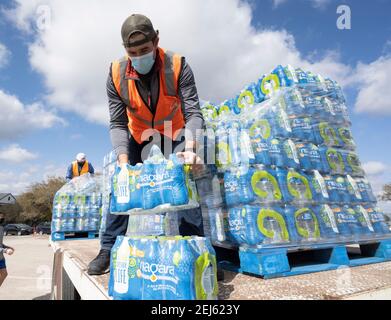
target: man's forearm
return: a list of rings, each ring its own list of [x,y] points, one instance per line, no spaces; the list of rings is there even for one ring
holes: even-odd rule
[[[187,123],[185,129],[186,129],[185,134],[186,146],[188,141],[189,141],[189,147],[191,147],[190,144],[193,143],[198,143],[202,134],[202,130],[204,123],[204,122],[203,118],[196,115],[192,117],[191,117]]]
[[[195,148],[200,138],[202,130],[204,123],[203,117],[200,108],[198,95],[194,77],[194,75],[190,67],[183,57],[183,66],[179,82],[179,95],[181,99],[182,103],[182,110],[184,115],[184,119],[186,124],[185,131],[186,149]]]
[[[112,128],[110,131],[111,141],[114,149],[117,155],[118,159],[120,163],[123,163],[128,161],[129,146],[129,133],[127,128]]]
[[[125,163],[128,161],[129,143],[129,137],[128,120],[126,112],[126,106],[123,102],[115,88],[114,84],[112,80],[111,71],[111,67],[107,81],[107,93],[109,102],[110,122],[110,136],[113,147],[117,155],[118,159],[121,163]]]

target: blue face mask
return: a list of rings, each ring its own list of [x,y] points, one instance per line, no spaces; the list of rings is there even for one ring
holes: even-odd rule
[[[153,51],[149,53],[142,56],[136,57],[131,57],[131,60],[133,68],[140,74],[147,74],[152,68],[154,64],[155,60],[154,56],[154,52]]]

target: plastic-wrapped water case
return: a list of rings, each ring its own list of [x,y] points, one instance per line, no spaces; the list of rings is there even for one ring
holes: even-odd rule
[[[228,214],[228,237],[233,243],[241,245],[258,246],[275,246],[285,244],[289,244],[292,240],[288,222],[287,216],[283,207],[276,205],[265,206],[253,205],[246,205],[244,206],[230,208]]]
[[[254,202],[263,203],[278,202],[282,200],[282,194],[278,182],[276,173],[272,168],[268,168],[260,165],[260,166],[251,167],[243,166],[227,171],[224,176],[225,198],[226,203],[228,207],[244,204],[248,204]]]
[[[288,205],[286,208],[286,215],[288,220],[288,224],[290,224],[291,236],[293,243],[311,243],[320,242],[321,238],[321,235],[319,218],[315,211],[311,205],[305,206],[297,206]]]
[[[276,171],[279,183],[282,193],[284,201],[289,203],[294,202],[299,203],[303,203],[312,202],[314,199],[314,189],[312,185],[312,180],[303,172],[296,171],[292,169],[287,170],[278,167]]]
[[[385,219],[385,215],[384,214],[378,207],[371,204],[367,204],[363,206],[359,205],[355,207],[355,210],[360,210],[365,217],[365,211],[366,211],[373,229],[372,231],[379,237],[384,237],[384,236],[388,237],[391,236],[391,230]]]
[[[323,242],[335,242],[339,240],[340,234],[337,223],[336,218],[333,211],[327,203],[322,205],[315,205],[313,208],[316,214],[318,219],[321,237]]]
[[[197,194],[194,182],[191,177],[191,174],[189,166],[184,165],[182,161],[173,154],[167,160],[156,145],[151,148],[149,158],[142,163],[135,166],[125,165],[121,167],[117,167],[112,179],[111,214],[152,214],[189,209],[198,207]]]
[[[109,295],[118,300],[216,300],[218,292],[217,277],[217,269],[215,251],[207,238],[195,237],[127,237],[119,236],[111,252],[109,291]]]
[[[102,202],[102,182],[100,177],[95,177],[89,174],[86,174],[73,179],[58,190],[54,196],[52,216],[52,234],[56,232],[73,232],[98,231],[100,227]]]

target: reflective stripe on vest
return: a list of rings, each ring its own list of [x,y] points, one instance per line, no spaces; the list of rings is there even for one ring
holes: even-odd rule
[[[112,63],[112,77],[115,88],[127,106],[127,113],[129,121],[129,129],[132,135],[138,143],[142,143],[142,133],[146,130],[153,128],[174,140],[185,125],[181,105],[181,101],[178,95],[178,81],[181,70],[182,61],[182,57],[178,55],[162,49],[158,48],[159,55],[162,65],[162,72],[159,73],[159,95],[154,116],[142,99],[137,89],[135,80],[126,78],[126,71],[128,63],[128,58],[126,57]],[[166,125],[168,132],[165,132],[164,127],[166,121],[170,122]]]
[[[78,162],[76,161],[75,160],[72,164],[73,177],[77,177],[88,173],[89,171],[89,166],[88,161],[85,161],[85,162],[79,174],[79,171]]]

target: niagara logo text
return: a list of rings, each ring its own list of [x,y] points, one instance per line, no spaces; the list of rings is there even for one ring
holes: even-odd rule
[[[161,274],[169,274],[173,276],[174,276],[174,266],[169,266],[161,264],[155,264],[153,263],[151,264],[147,262],[142,261],[140,264],[140,268],[143,272],[148,273],[152,273],[154,276],[156,273]]]
[[[147,183],[159,181],[163,181],[164,179],[168,179],[169,177],[169,176],[168,172],[164,172],[162,173],[152,174],[148,175],[148,174],[139,176],[142,183]]]

